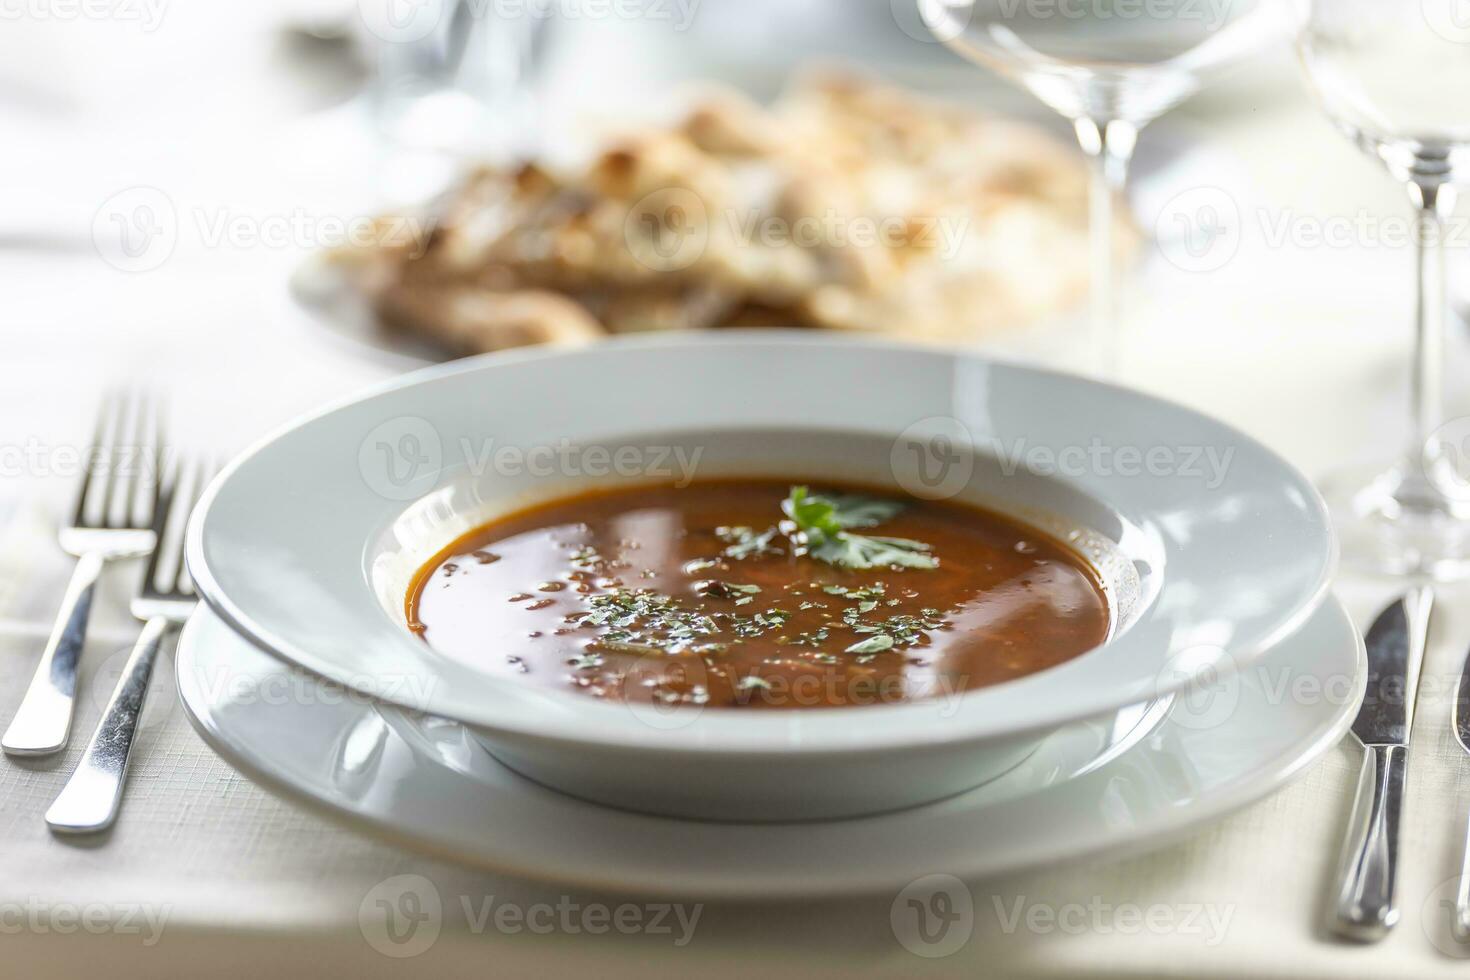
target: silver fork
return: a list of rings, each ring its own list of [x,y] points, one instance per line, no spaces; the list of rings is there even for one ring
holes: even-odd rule
[[[122,676],[74,773],[45,815],[48,825],[58,833],[89,833],[107,829],[116,819],[131,751],[157,654],[167,637],[186,621],[197,605],[197,597],[183,560],[184,528],[189,515],[213,472],[203,464],[189,466],[179,463],[158,507],[154,527],[158,543],[148,563],[139,594],[130,603],[131,614],[146,623],[122,671]]]
[[[157,538],[151,527],[158,502],[158,476],[162,441],[159,413],[153,402],[143,395],[114,394],[104,399],[70,525],[62,529],[59,536],[62,550],[79,558],[45,649],[20,706],[0,742],[0,748],[13,755],[48,755],[66,747],[73,713],[79,659],[83,648],[95,584],[107,561],[144,555],[153,549]]]

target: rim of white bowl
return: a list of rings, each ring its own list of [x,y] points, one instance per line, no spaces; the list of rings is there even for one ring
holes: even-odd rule
[[[276,428],[230,461],[210,483],[191,516],[186,533],[186,561],[201,597],[228,626],[265,652],[312,675],[370,697],[488,730],[566,743],[591,741],[655,753],[842,752],[1026,736],[1184,690],[1202,676],[1219,679],[1250,663],[1303,625],[1328,594],[1339,555],[1324,500],[1311,481],[1271,448],[1229,424],[1165,398],[1076,374],[993,357],[954,346],[920,345],[881,338],[836,337],[807,330],[762,328],[711,333],[681,332],[619,337],[578,348],[531,348],[480,355],[417,369],[336,400]],[[1074,665],[1120,642],[1116,639],[1059,665],[1010,681],[968,691],[957,697],[837,709],[754,712],[685,708],[690,720],[656,728],[620,702],[604,702],[573,692],[519,685],[440,657],[437,672],[453,671],[491,688],[494,696],[486,705],[441,697],[447,685],[431,683],[422,698],[403,699],[364,683],[363,679],[266,627],[232,601],[210,569],[204,541],[209,513],[221,491],[240,468],[278,440],[324,417],[393,392],[484,368],[598,354],[610,350],[739,347],[859,349],[962,360],[1107,391],[1143,402],[1217,429],[1275,463],[1317,515],[1322,535],[1318,572],[1293,608],[1248,642],[1217,650],[1221,657],[1190,670],[1159,674],[1129,689],[1088,689],[1063,700],[1052,690]],[[995,721],[986,711],[1019,695],[1042,695],[1021,720]],[[405,650],[418,641],[405,632],[385,631],[380,640]]]

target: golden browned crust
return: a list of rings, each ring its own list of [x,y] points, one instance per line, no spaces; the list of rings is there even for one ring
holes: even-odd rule
[[[768,109],[731,92],[706,97],[676,126],[639,133],[610,146],[579,173],[555,174],[534,164],[513,170],[477,169],[441,205],[431,234],[406,247],[360,251],[346,264],[385,320],[460,353],[533,343],[583,341],[608,333],[766,323],[894,333],[917,338],[960,339],[1046,316],[1076,302],[1086,285],[1086,173],[1078,154],[1032,127],[929,100],[851,76],[806,77]],[[1120,223],[1120,241],[1133,243],[1132,229]]]

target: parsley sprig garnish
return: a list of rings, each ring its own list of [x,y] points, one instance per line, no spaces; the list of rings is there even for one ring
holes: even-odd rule
[[[938,559],[932,555],[928,544],[910,539],[852,533],[851,529],[872,527],[895,516],[903,507],[899,502],[853,495],[812,496],[806,486],[794,486],[782,504],[783,511],[805,537],[807,552],[810,557],[836,566],[859,570],[887,567],[930,569],[938,568]]]

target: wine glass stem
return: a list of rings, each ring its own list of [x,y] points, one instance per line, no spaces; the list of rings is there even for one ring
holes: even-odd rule
[[[1417,293],[1412,390],[1413,433],[1412,458],[1420,455],[1429,471],[1439,455],[1435,434],[1443,420],[1443,392],[1446,294],[1445,273],[1445,218],[1454,209],[1453,190],[1449,185],[1434,180],[1409,182],[1410,195],[1416,207]]]
[[[507,13],[488,26],[492,33],[490,41],[492,63],[499,64],[497,86],[502,103],[500,111],[509,113],[512,117],[512,129],[506,149],[508,157],[515,162],[536,159],[542,149],[536,93],[530,83],[538,24],[535,14],[528,9],[518,16]]]
[[[1113,379],[1119,374],[1121,352],[1120,319],[1120,283],[1117,241],[1115,230],[1115,209],[1124,199],[1129,164],[1136,143],[1137,126],[1122,120],[1101,121],[1088,118],[1079,118],[1073,122],[1079,144],[1092,163],[1089,193],[1090,265],[1090,341],[1093,371],[1104,377]]]

